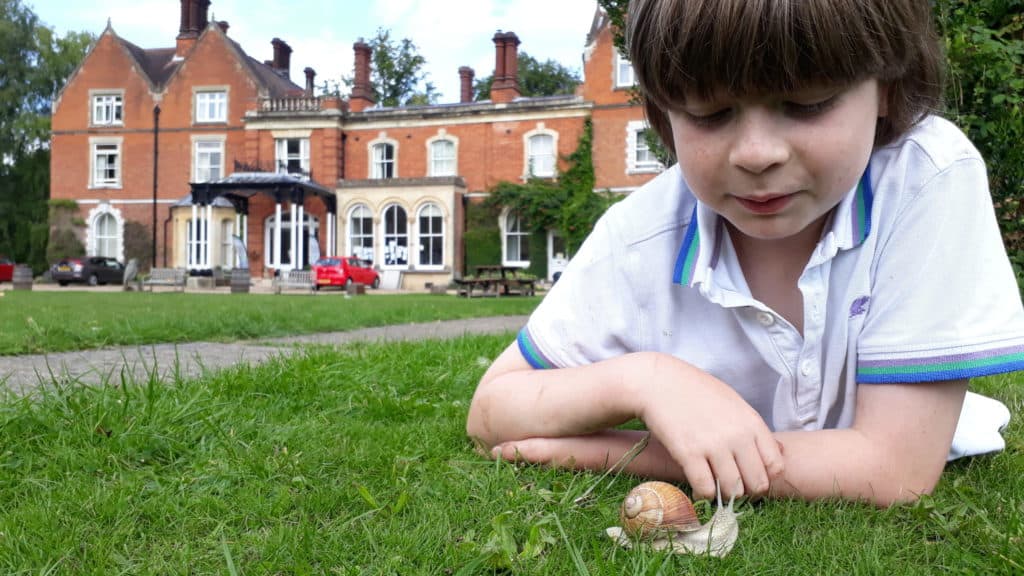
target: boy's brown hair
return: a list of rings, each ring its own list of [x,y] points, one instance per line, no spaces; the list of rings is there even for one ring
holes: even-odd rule
[[[672,132],[665,110],[679,106],[689,94],[705,100],[720,92],[734,96],[790,92],[817,85],[843,85],[874,77],[888,85],[888,114],[877,123],[875,146],[891,142],[929,112],[937,109],[941,101],[944,58],[932,25],[931,3],[924,0],[631,0],[627,23],[627,44],[650,124],[674,155]]]

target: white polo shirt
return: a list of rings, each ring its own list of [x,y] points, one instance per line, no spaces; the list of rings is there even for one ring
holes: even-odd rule
[[[875,151],[863,178],[833,212],[798,284],[804,299],[804,334],[800,334],[788,321],[751,296],[722,218],[695,199],[677,165],[609,209],[517,338],[522,355],[536,368],[579,366],[635,351],[660,351],[681,358],[733,386],[775,431],[849,427],[853,423],[857,384],[910,383],[975,377],[1024,368],[1024,314],[1016,282],[1003,246],[988,187],[985,165],[976,149],[953,123],[929,116],[898,141]]]

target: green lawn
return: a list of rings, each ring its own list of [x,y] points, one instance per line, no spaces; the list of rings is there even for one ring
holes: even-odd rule
[[[474,317],[528,314],[539,303],[539,298],[468,299],[442,295],[370,295],[347,299],[338,294],[311,295],[235,295],[128,292],[30,292],[8,291],[0,299],[0,356],[85,349],[105,346],[202,341],[227,341],[342,330],[364,327]]]
[[[0,402],[0,573],[5,574],[610,574],[1024,574],[1024,389],[1021,376],[976,380],[974,389],[1006,400],[1014,414],[1006,452],[950,465],[936,493],[915,505],[883,510],[848,502],[742,502],[737,548],[724,559],[682,557],[614,547],[602,532],[616,523],[619,500],[637,480],[493,463],[476,456],[463,430],[468,401],[487,364],[512,340],[510,334],[410,343],[356,343],[337,350],[318,346],[259,366],[242,366],[199,379],[89,387],[67,384],[36,399],[9,397]],[[593,487],[592,497],[584,507],[573,501]],[[348,305],[344,299],[312,298],[334,306]],[[377,298],[352,299],[370,306]]]

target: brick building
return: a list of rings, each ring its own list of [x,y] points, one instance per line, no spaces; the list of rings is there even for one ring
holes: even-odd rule
[[[473,70],[460,67],[461,91],[459,103],[391,108],[375,106],[369,85],[371,48],[361,41],[354,43],[355,81],[348,98],[313,96],[315,72],[306,68],[303,87],[291,81],[290,46],[274,37],[272,60],[258,62],[229,37],[227,23],[208,21],[210,0],[181,0],[181,24],[174,48],[143,49],[119,37],[109,24],[55,101],[52,124],[51,198],[75,200],[84,224],[82,233],[87,252],[124,258],[133,233],[150,242],[156,230],[155,266],[185,267],[196,272],[238,266],[243,244],[250,269],[256,276],[307,264],[318,254],[357,254],[397,277],[405,289],[446,282],[464,270],[465,207],[483,197],[497,182],[553,177],[576,146],[588,117],[593,125],[593,155],[597,189],[628,193],[662,169],[645,145],[642,108],[631,102],[632,68],[616,54],[606,15],[597,9],[583,53],[585,79],[575,95],[537,98],[520,97],[517,77],[519,38],[512,32],[496,32],[494,80],[489,101],[472,101]],[[551,275],[562,263],[557,235],[549,232],[545,247],[526,242],[527,229],[515,214],[498,215],[503,265],[530,266]]]

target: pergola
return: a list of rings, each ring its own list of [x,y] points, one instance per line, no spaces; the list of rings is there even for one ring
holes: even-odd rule
[[[192,222],[199,222],[201,210],[204,226],[190,226],[190,245],[197,245],[202,238],[208,240],[213,220],[213,203],[218,197],[227,200],[236,208],[236,228],[244,240],[248,238],[248,210],[249,199],[258,194],[268,194],[275,199],[275,224],[273,232],[272,268],[281,271],[282,204],[288,201],[290,216],[290,245],[293,251],[291,266],[303,261],[305,248],[299,240],[305,236],[305,223],[304,204],[307,197],[318,197],[325,203],[327,214],[327,231],[325,255],[333,256],[337,223],[337,204],[334,192],[301,175],[295,174],[264,172],[237,172],[219,180],[190,184],[192,203]],[[211,250],[210,241],[202,242],[203,249],[196,259],[190,258],[188,268],[201,274],[211,270]]]

